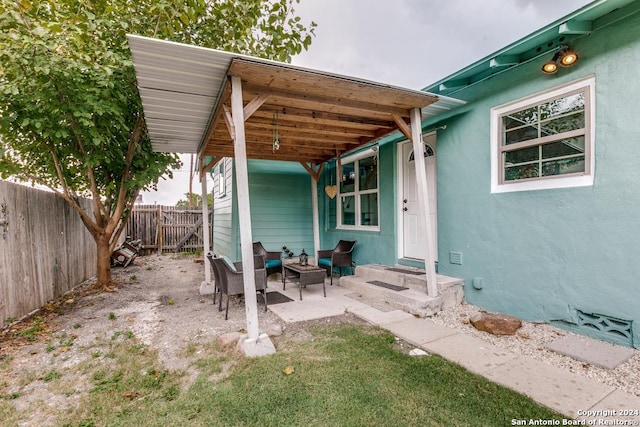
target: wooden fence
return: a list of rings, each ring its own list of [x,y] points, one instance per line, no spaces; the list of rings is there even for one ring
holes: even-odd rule
[[[140,239],[142,247],[141,255],[156,252],[160,254],[164,251],[179,252],[187,252],[202,251],[204,247],[203,232],[203,217],[201,208],[186,208],[171,206],[149,205],[136,205],[127,226],[126,234],[135,240]]]
[[[0,325],[4,326],[8,319],[18,319],[43,306],[49,301],[64,294],[83,281],[95,275],[96,253],[95,242],[81,221],[77,212],[55,194],[0,180]],[[90,208],[90,202],[82,199],[81,203],[86,209]]]

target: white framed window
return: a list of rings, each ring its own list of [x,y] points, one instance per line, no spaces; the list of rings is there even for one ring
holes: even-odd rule
[[[491,189],[492,193],[587,186],[593,185],[595,161],[595,77],[590,77],[507,104],[493,108],[491,112]]]
[[[222,159],[219,164],[218,167],[218,184],[219,196],[222,197],[226,195],[226,178],[225,163],[225,159]]]
[[[342,160],[342,169],[337,168],[339,188],[337,211],[338,228],[349,229],[355,229],[379,231],[379,187],[378,154],[376,150],[368,150]]]

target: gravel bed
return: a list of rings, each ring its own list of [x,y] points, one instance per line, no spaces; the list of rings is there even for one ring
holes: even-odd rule
[[[545,349],[546,345],[561,337],[569,335],[576,335],[568,331],[560,329],[545,323],[531,323],[523,321],[523,325],[515,335],[509,336],[504,335],[500,336],[477,330],[470,324],[469,319],[482,312],[479,307],[464,302],[456,307],[441,312],[430,318],[434,322],[460,331],[466,334],[471,335],[495,345],[533,358],[568,371],[580,374],[586,377],[617,388],[633,395],[640,396],[640,350],[634,350],[635,354],[626,362],[611,370],[586,363]]]

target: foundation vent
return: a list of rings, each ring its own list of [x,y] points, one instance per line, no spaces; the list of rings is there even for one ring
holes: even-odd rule
[[[605,340],[621,345],[633,347],[632,320],[625,320],[597,313],[587,313],[580,310],[576,310],[578,318],[578,326],[594,330],[598,336]]]
[[[459,252],[450,251],[449,255],[450,257],[450,262],[451,264],[462,265],[462,254],[463,253]]]

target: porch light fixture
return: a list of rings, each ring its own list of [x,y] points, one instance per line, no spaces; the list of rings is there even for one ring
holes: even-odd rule
[[[578,57],[577,53],[568,47],[564,46],[557,52],[556,52],[551,61],[546,62],[542,67],[542,71],[546,74],[553,74],[557,71],[559,66],[565,67],[569,67],[573,65],[578,61]]]

